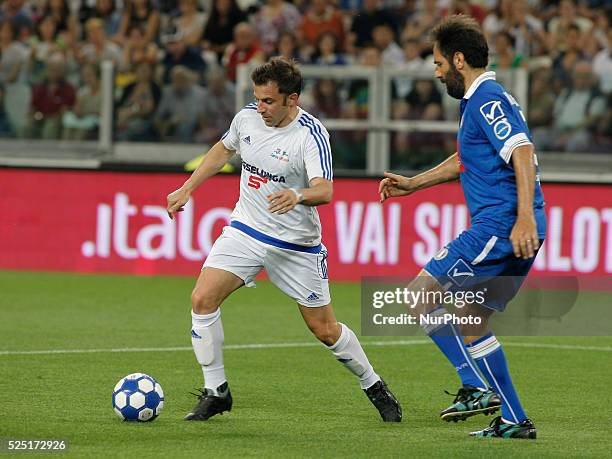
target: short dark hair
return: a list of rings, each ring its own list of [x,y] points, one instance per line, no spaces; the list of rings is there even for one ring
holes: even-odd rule
[[[255,85],[260,86],[264,85],[270,82],[276,83],[281,94],[289,95],[295,93],[300,94],[302,89],[303,79],[300,71],[294,61],[289,61],[282,58],[271,58],[268,62],[261,65],[254,69],[251,75],[251,79]]]
[[[453,57],[456,52],[462,52],[466,61],[472,68],[485,68],[488,63],[488,57],[489,51],[487,43],[483,33],[476,20],[469,16],[463,15],[453,15],[444,19],[432,30],[430,38],[432,42],[437,45],[440,52],[451,64]]]

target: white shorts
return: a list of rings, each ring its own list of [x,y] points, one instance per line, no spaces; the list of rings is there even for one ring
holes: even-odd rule
[[[255,278],[261,270],[265,269],[271,282],[300,305],[311,307],[320,307],[330,304],[331,300],[329,290],[327,271],[327,251],[324,245],[319,253],[302,252],[270,245],[256,239],[233,227],[226,226],[221,235],[215,242],[203,266],[221,269],[232,273],[242,279],[247,287],[255,287]]]

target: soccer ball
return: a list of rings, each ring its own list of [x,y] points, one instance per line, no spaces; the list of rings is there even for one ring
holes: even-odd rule
[[[164,396],[163,391],[159,383],[152,377],[142,373],[133,373],[122,378],[116,385],[113,390],[112,397],[114,411],[122,420],[146,422],[154,420],[160,413],[164,405]]]

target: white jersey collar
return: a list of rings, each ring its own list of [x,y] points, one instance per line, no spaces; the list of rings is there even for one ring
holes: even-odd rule
[[[472,83],[468,90],[466,92],[463,98],[465,100],[469,99],[483,82],[487,80],[495,80],[496,76],[495,72],[491,71],[487,71],[478,76]]]
[[[281,127],[267,126],[264,122],[264,127],[269,130],[273,130],[280,131],[287,130],[291,129],[294,125],[298,123],[298,121],[304,112],[304,110],[299,106],[297,106],[298,110],[296,117],[288,124],[285,126]]]

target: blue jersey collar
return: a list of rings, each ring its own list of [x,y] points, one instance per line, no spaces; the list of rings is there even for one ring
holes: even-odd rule
[[[465,94],[463,98],[465,100],[469,99],[483,82],[487,80],[496,80],[496,73],[492,71],[488,71],[483,73],[478,77],[474,81],[469,88]]]

